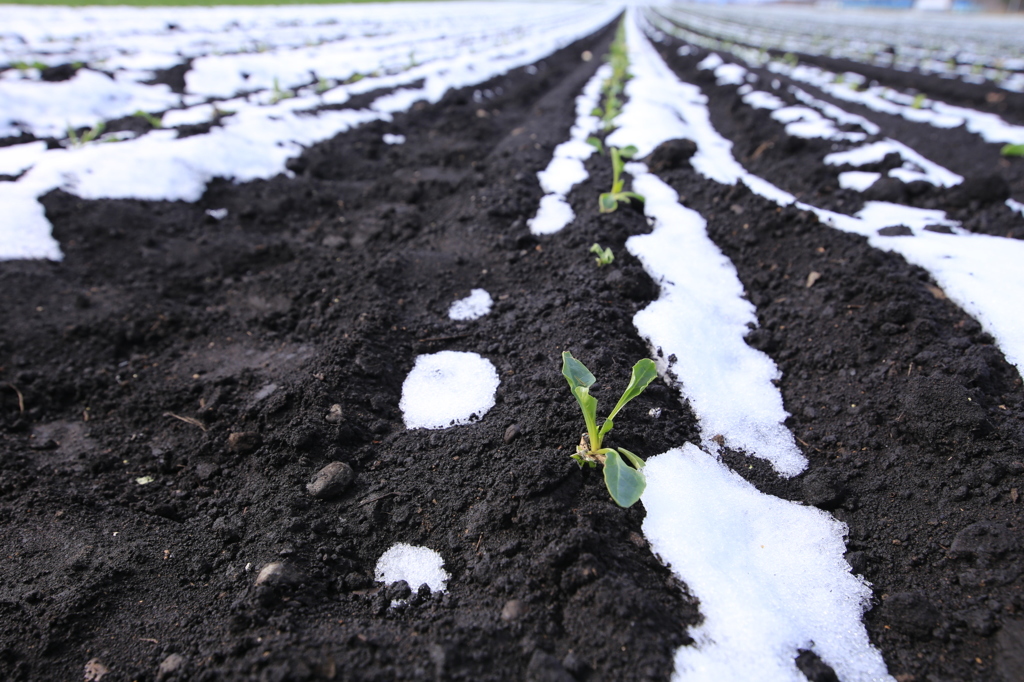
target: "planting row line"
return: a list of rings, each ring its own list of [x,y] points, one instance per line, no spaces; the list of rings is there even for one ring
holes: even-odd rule
[[[1024,60],[1018,56],[1022,48],[1019,23],[1011,17],[952,17],[915,14],[896,14],[885,18],[848,12],[825,12],[795,8],[745,8],[741,11],[725,6],[698,6],[664,8],[665,15],[695,31],[731,43],[756,47],[764,52],[768,50],[843,58],[880,67],[960,79],[972,84],[985,84],[1016,92],[1024,91]]]

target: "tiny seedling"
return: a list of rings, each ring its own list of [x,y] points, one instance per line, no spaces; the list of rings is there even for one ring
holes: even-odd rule
[[[142,110],[138,110],[132,115],[137,117],[142,118],[154,129],[158,129],[163,127],[161,118],[159,118],[149,113]]]
[[[67,135],[71,146],[76,148],[81,147],[88,143],[95,141],[101,135],[105,128],[105,123],[100,121],[90,129],[86,131],[79,137],[74,128],[69,124],[67,128]]]
[[[915,95],[915,96],[911,105],[913,109],[919,110],[923,108],[926,98],[923,93],[919,93]]]
[[[610,264],[614,261],[614,254],[610,248],[602,248],[599,243],[594,243],[589,250],[592,253],[597,254],[595,259],[598,267]]]
[[[601,139],[595,136],[591,136],[587,138],[586,142],[590,145],[595,148],[600,155],[604,155],[604,149],[603,144]]]
[[[634,199],[643,202],[645,197],[637,193],[623,190],[624,182],[621,175],[626,159],[632,158],[637,152],[637,148],[631,145],[621,149],[614,147],[609,147],[613,170],[613,180],[612,187],[610,192],[599,194],[599,212],[604,213],[614,212],[617,208],[620,201],[628,203]]]
[[[278,78],[276,76],[273,80],[273,88],[270,100],[270,104],[276,104],[281,101],[295,97],[295,93],[291,90],[283,89],[280,86]]]
[[[1003,147],[1000,152],[1002,156],[1011,157],[1024,157],[1024,143],[1020,144],[1008,144]]]
[[[603,465],[605,484],[613,500],[621,507],[630,507],[639,500],[646,486],[646,481],[643,473],[644,461],[634,454],[622,448],[615,449],[602,447],[604,437],[614,428],[613,420],[627,403],[644,391],[657,376],[655,363],[645,357],[634,365],[629,383],[616,405],[599,428],[597,420],[597,399],[590,395],[590,388],[597,380],[585,366],[567,351],[562,353],[563,363],[562,372],[583,413],[588,432],[582,436],[573,458],[581,468],[586,464],[593,468],[599,463]]]

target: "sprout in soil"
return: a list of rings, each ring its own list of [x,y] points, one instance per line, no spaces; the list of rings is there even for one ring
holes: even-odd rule
[[[595,243],[590,247],[590,252],[596,254],[596,263],[598,267],[610,264],[614,261],[614,254],[610,248],[602,248],[599,243]]]
[[[643,202],[645,197],[634,192],[623,190],[624,181],[621,176],[625,160],[633,157],[637,151],[636,147],[631,145],[621,149],[614,147],[609,147],[613,170],[613,180],[612,187],[610,192],[599,194],[599,212],[604,213],[614,212],[617,208],[620,201],[628,203],[633,199]]]
[[[591,145],[597,151],[599,155],[604,155],[604,149],[603,144],[601,139],[595,136],[591,136],[586,139],[587,144]]]
[[[1000,152],[1002,156],[1011,157],[1024,157],[1024,143],[1020,144],[1008,144],[1003,147]]]
[[[581,467],[586,464],[593,468],[599,463],[603,465],[606,486],[613,500],[621,507],[629,507],[638,501],[647,483],[642,472],[645,463],[638,456],[622,448],[615,449],[602,447],[603,439],[614,427],[613,419],[626,404],[645,390],[657,375],[655,363],[649,359],[642,359],[634,365],[630,381],[618,402],[599,428],[597,421],[597,399],[590,395],[589,390],[596,380],[592,373],[567,351],[562,353],[563,363],[562,372],[569,384],[571,391],[582,409],[588,432],[582,436],[573,458]]]
[[[926,99],[925,95],[923,93],[919,93],[915,95],[911,107],[916,110],[922,109]]]
[[[152,128],[157,129],[162,128],[162,120],[159,118],[149,113],[142,110],[138,110],[132,115],[144,119]]]
[[[88,143],[95,141],[101,135],[105,128],[105,123],[100,121],[90,129],[86,131],[79,137],[74,128],[69,124],[67,128],[67,135],[70,146],[77,148],[81,147]]]
[[[291,90],[281,89],[278,78],[274,76],[273,83],[273,88],[270,100],[270,104],[276,104],[283,100],[289,99],[295,97],[295,93]]]

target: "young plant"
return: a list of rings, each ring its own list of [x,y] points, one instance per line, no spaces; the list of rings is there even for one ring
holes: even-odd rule
[[[633,199],[643,202],[645,197],[634,192],[623,190],[624,180],[620,177],[626,160],[633,157],[638,150],[632,145],[620,149],[615,147],[609,147],[613,171],[613,180],[612,187],[610,192],[599,194],[599,212],[604,213],[613,212],[617,209],[619,202],[629,203]]]
[[[1008,144],[1003,147],[1000,152],[1002,156],[1011,157],[1024,157],[1024,143],[1020,144]]]
[[[158,129],[162,128],[162,120],[159,118],[149,113],[142,110],[137,110],[132,116],[143,118],[153,129]]]
[[[586,464],[593,468],[599,464],[603,465],[606,486],[613,500],[621,507],[629,507],[638,501],[646,486],[646,481],[642,471],[645,463],[638,456],[622,448],[615,449],[602,447],[604,437],[614,428],[613,420],[626,404],[645,390],[657,375],[655,363],[646,357],[634,365],[629,383],[616,405],[599,427],[597,419],[597,399],[590,395],[589,389],[597,380],[585,366],[567,351],[562,354],[563,361],[562,372],[583,413],[588,432],[582,436],[573,458],[581,468]]]
[[[587,138],[586,142],[590,145],[595,148],[599,155],[604,155],[604,149],[603,144],[601,139],[595,136],[591,136]]]
[[[596,254],[596,263],[598,267],[610,264],[614,261],[614,254],[610,248],[602,248],[599,243],[594,243],[589,250],[592,253]]]
[[[926,98],[923,93],[919,93],[915,95],[915,96],[911,105],[913,109],[919,110],[923,108]]]
[[[270,100],[270,104],[276,104],[281,101],[295,97],[295,93],[291,90],[283,89],[280,86],[278,78],[274,76],[273,83],[273,88]]]
[[[74,128],[69,124],[67,128],[67,135],[71,146],[77,148],[81,147],[88,143],[95,141],[101,135],[105,128],[105,123],[100,121],[80,136],[76,133]]]

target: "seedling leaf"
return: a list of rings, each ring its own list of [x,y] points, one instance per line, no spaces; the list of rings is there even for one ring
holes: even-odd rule
[[[586,141],[590,145],[595,148],[598,153],[602,155],[604,154],[603,143],[598,137],[594,136],[590,136]]]
[[[628,460],[636,469],[641,470],[645,467],[645,462],[636,455],[625,449],[620,447],[618,451],[621,455],[625,456]]]
[[[1001,150],[1000,155],[1005,156],[1024,157],[1024,144],[1006,144]]]
[[[614,194],[610,193],[602,193],[599,197],[599,211],[602,213],[607,213],[614,212],[617,208],[617,201]]]
[[[590,249],[590,252],[596,254],[596,262],[599,267],[610,264],[614,261],[614,254],[610,248],[602,248],[599,243],[594,243]]]
[[[604,468],[604,476],[606,485],[613,500],[621,507],[630,507],[639,500],[646,486],[644,475],[640,471],[629,466],[623,462],[616,450],[608,450]]]
[[[612,429],[608,426],[622,408],[630,401],[642,393],[657,376],[657,369],[655,363],[647,357],[637,362],[633,367],[630,382],[615,407],[609,414],[605,424],[602,428],[602,432],[606,433]]]
[[[621,148],[619,153],[623,158],[627,159],[631,159],[637,154],[638,150],[634,145],[628,145],[628,146]]]
[[[569,383],[571,389],[575,394],[575,389],[579,386],[583,386],[588,388],[596,382],[594,375],[580,362],[573,357],[570,352],[566,351],[562,353],[563,362],[562,373]]]

